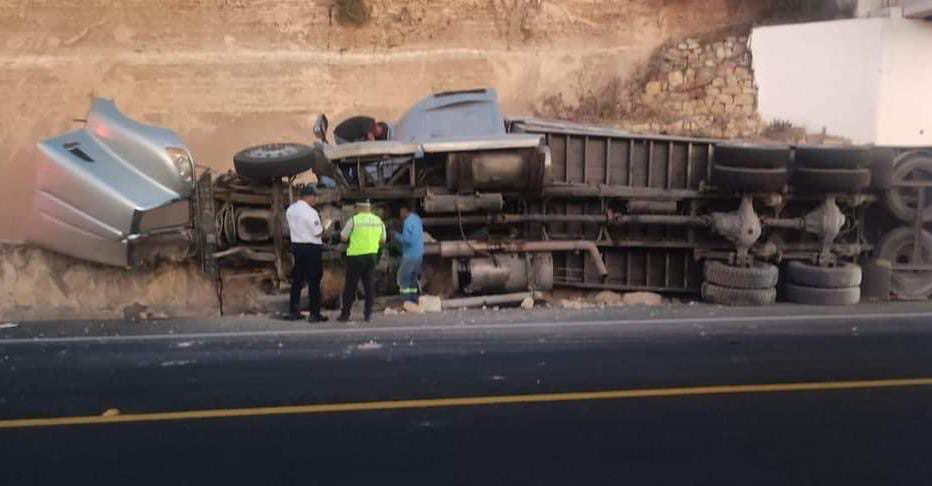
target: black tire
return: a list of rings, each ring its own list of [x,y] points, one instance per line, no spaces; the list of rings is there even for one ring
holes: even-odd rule
[[[864,169],[870,167],[871,155],[869,148],[854,146],[843,147],[821,146],[798,146],[795,151],[795,164],[797,168],[830,169]]]
[[[899,160],[893,168],[891,178],[892,183],[907,180],[932,180],[932,153],[916,151],[899,156]],[[891,213],[903,222],[913,223],[916,214],[915,199],[917,195],[916,189],[891,187],[885,193],[886,204]],[[932,222],[932,197],[932,193],[927,191],[927,197],[926,204],[922,211],[922,219],[924,223]]]
[[[704,301],[718,304],[734,306],[755,306],[773,304],[776,300],[776,289],[771,287],[767,289],[739,289],[720,286],[709,283],[703,283],[701,287],[701,295]]]
[[[860,300],[860,287],[832,288],[827,288],[804,286],[788,283],[784,286],[786,298],[790,301],[801,304],[812,305],[849,305],[858,303]]]
[[[875,147],[870,150],[871,189],[885,189],[889,188],[892,180],[893,166],[893,162],[896,157],[896,150],[886,147]]]
[[[255,180],[265,180],[292,176],[311,169],[314,165],[317,155],[314,148],[307,145],[295,143],[276,143],[250,147],[239,152],[234,157],[234,167],[237,174],[244,177]]]
[[[786,168],[770,169],[755,169],[717,165],[713,165],[711,179],[713,185],[742,192],[778,192],[782,190],[788,181],[788,173]]]
[[[714,164],[739,168],[772,169],[786,168],[791,152],[789,147],[784,145],[756,145],[737,143],[722,143],[716,145],[713,154]]]
[[[894,266],[891,276],[890,291],[896,298],[904,300],[924,300],[932,297],[932,271],[898,271],[894,268],[898,264],[906,264],[913,263],[914,232],[911,227],[900,227],[883,236],[876,251],[877,258],[888,261]],[[932,234],[924,230],[920,242],[921,248],[921,257],[924,262],[932,262]]]
[[[822,267],[798,261],[791,261],[787,264],[786,273],[786,279],[788,283],[806,286],[825,288],[843,288],[860,286],[862,281],[862,268],[858,265],[846,262],[833,267]]]
[[[869,169],[826,169],[804,168],[795,168],[792,182],[795,187],[831,192],[858,192],[870,187],[871,173]]]
[[[778,281],[779,269],[774,265],[763,262],[756,262],[750,267],[737,267],[718,261],[706,260],[704,264],[704,276],[706,281],[717,286],[744,289],[766,289],[775,287]]]

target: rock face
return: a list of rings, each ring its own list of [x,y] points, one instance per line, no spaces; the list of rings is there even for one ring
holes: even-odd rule
[[[61,255],[22,245],[0,245],[0,318],[10,320],[76,318],[118,318],[139,319],[174,316],[210,316],[219,314],[219,302],[213,286],[201,273],[196,264],[164,264],[149,268],[128,270],[83,262]]]

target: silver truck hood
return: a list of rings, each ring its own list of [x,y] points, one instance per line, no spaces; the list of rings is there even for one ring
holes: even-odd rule
[[[112,265],[128,266],[128,242],[161,229],[187,224],[190,219],[188,200],[193,190],[193,180],[181,176],[173,157],[190,157],[190,153],[177,135],[169,130],[137,123],[121,114],[110,99],[95,99],[91,107],[85,127],[38,143],[39,156],[35,166],[36,182],[31,218],[27,222],[27,239],[36,245],[84,259]]]

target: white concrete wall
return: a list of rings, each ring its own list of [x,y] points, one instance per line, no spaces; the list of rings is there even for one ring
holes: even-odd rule
[[[877,143],[895,145],[932,145],[932,22],[891,17],[884,22],[884,51],[878,104]]]
[[[843,136],[855,142],[897,145],[932,145],[932,22],[893,18],[866,18],[758,28],[752,33],[751,42],[755,78],[759,88],[758,110],[764,118],[786,120],[815,132],[825,128],[830,134]]]

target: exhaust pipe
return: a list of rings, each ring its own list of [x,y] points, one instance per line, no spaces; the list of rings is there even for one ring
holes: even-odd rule
[[[607,269],[597,246],[594,242],[582,240],[558,241],[508,242],[453,241],[443,241],[435,244],[425,245],[425,254],[438,254],[444,258],[472,257],[485,252],[523,253],[530,252],[577,251],[585,251],[589,253],[599,273],[603,279],[608,275]]]

